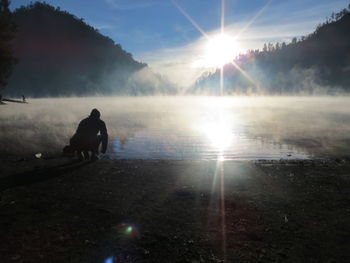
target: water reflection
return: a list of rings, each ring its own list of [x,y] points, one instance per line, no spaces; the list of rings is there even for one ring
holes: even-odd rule
[[[234,135],[233,136],[234,129],[233,124],[221,110],[219,117],[215,119],[210,120],[206,120],[199,124],[197,128],[197,132],[204,134],[207,138],[209,143],[220,151],[222,151],[230,146],[232,142]]]
[[[251,124],[248,120],[244,119],[237,108],[237,105],[230,103],[227,99],[223,100],[216,99],[212,100],[205,99],[193,107],[201,110],[193,114],[193,112],[186,112],[180,109],[176,109],[172,112],[168,111],[163,115],[157,112],[155,115],[158,119],[157,125],[145,127],[133,131],[128,138],[114,138],[112,149],[114,154],[109,155],[113,158],[156,159],[212,159],[220,161],[234,159],[306,159],[310,156],[301,150],[282,143],[277,143],[267,137],[261,136],[250,135],[249,131]]]

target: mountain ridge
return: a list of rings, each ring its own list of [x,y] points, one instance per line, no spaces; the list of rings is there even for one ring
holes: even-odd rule
[[[43,2],[36,2],[16,9],[13,13],[14,20],[18,27],[18,33],[16,38],[13,42],[14,54],[20,61],[15,68],[5,91],[9,95],[19,96],[23,94],[34,97],[61,96],[76,96],[117,94],[122,95],[146,95],[156,93],[168,92],[166,86],[170,84],[161,76],[153,73],[146,64],[134,60],[131,53],[126,52],[121,46],[108,37],[101,34],[94,28],[75,16],[67,12]],[[140,71],[148,72],[157,81],[157,85],[135,81],[135,74]]]

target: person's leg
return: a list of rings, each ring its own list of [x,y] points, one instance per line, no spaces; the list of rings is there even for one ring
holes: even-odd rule
[[[101,135],[98,135],[96,139],[96,140],[94,148],[95,153],[98,154],[99,152],[99,147],[102,141],[102,139]]]
[[[77,156],[79,160],[79,161],[83,161],[84,159],[84,157],[81,150],[77,150],[77,152],[76,150]]]
[[[99,134],[96,138],[96,140],[92,143],[91,147],[92,151],[92,158],[94,155],[97,159],[97,156],[99,152],[99,147],[102,141],[101,137]]]
[[[84,150],[83,152],[84,158],[85,160],[89,160],[90,158],[88,150]]]

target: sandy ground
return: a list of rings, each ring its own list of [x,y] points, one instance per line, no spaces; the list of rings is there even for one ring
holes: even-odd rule
[[[287,162],[251,161],[167,161],[145,160],[100,160],[96,162],[77,162],[67,159],[60,158],[49,160],[1,160],[0,195],[0,262],[98,262],[102,263],[123,262],[333,262],[349,262],[350,256],[350,163],[344,160]]]

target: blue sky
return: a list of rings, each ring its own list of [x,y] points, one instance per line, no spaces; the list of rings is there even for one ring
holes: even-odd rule
[[[187,74],[187,78],[182,78],[184,83],[192,80],[200,73],[200,69],[192,69],[191,65],[196,58],[201,55],[201,47],[205,41],[202,35],[176,6],[172,0],[46,0],[46,2],[74,14],[96,28],[103,34],[108,36],[116,42],[121,44],[124,49],[132,53],[137,60],[148,63],[154,70],[166,75],[171,79],[177,79],[191,68],[192,74]],[[350,0],[225,0],[225,21],[226,31],[234,35],[248,25],[247,29],[241,34],[239,39],[241,50],[261,48],[264,42],[290,41],[292,37],[305,35],[310,33],[334,11],[336,12],[348,6]],[[176,0],[176,3],[208,34],[214,34],[220,27],[221,9],[221,0]],[[32,0],[11,0],[12,9],[30,3]],[[249,23],[255,16],[256,18],[253,23]]]

